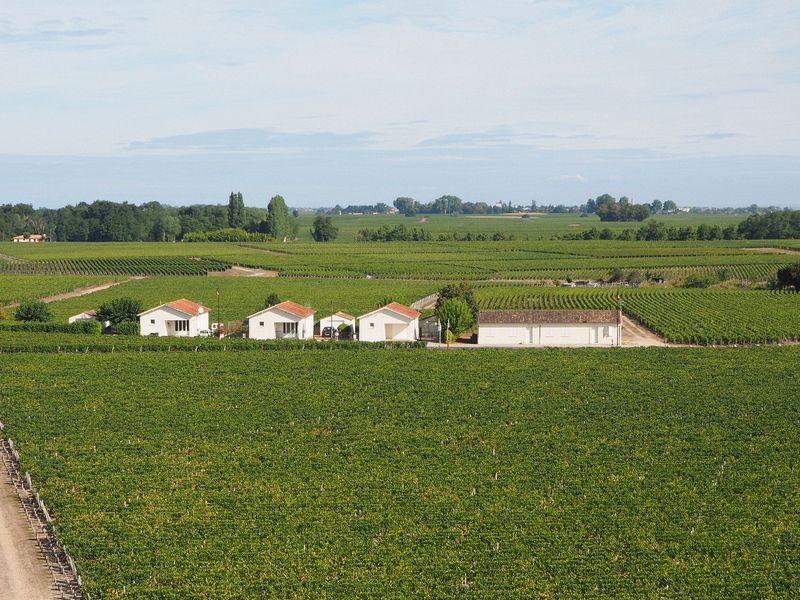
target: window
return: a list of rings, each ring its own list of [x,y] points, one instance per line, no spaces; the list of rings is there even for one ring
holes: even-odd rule
[[[175,331],[178,332],[188,332],[189,330],[189,321],[187,320],[179,320],[175,321]]]
[[[259,327],[264,327],[264,322],[262,321],[259,322]]]
[[[282,325],[282,333],[285,335],[297,334],[297,323],[289,322],[283,322]]]
[[[369,325],[370,328],[374,328],[375,326],[374,322],[370,322]]]
[[[150,322],[151,325],[155,325],[155,319],[151,319]]]

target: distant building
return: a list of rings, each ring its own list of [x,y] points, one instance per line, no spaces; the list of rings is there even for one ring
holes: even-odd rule
[[[12,242],[17,243],[37,243],[44,242],[48,241],[48,236],[45,234],[30,234],[27,238],[23,235],[17,235],[12,238]]]
[[[321,335],[323,330],[330,327],[335,333],[341,325],[350,326],[354,332],[357,318],[346,313],[340,311],[330,315],[319,319],[314,326],[314,330],[317,335]]]
[[[209,309],[201,304],[185,299],[181,299],[162,304],[139,314],[141,336],[161,336],[196,337],[209,330]]]
[[[492,310],[478,312],[478,344],[488,346],[524,345],[532,346],[621,346],[621,312],[616,310]]]
[[[248,337],[252,339],[313,339],[314,323],[313,316],[316,312],[310,308],[291,301],[285,301],[266,308],[248,317]]]
[[[358,340],[363,341],[375,342],[388,341],[415,341],[419,336],[419,319],[421,312],[397,302],[393,302],[358,317]]]

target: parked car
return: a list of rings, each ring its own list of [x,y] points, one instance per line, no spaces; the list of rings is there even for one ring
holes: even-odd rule
[[[330,338],[334,337],[334,330],[329,326],[323,328],[321,332],[321,336],[326,338]]]
[[[198,336],[201,337],[213,337],[215,334],[212,330],[208,329],[203,329],[198,332]]]

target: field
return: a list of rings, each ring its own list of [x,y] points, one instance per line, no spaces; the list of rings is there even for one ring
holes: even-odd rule
[[[1,275],[0,280],[0,307],[28,298],[34,298],[56,294],[80,287],[94,285],[114,279],[110,277],[63,275],[54,276],[28,275]]]
[[[406,228],[424,229],[435,236],[441,233],[455,233],[492,234],[499,231],[514,235],[517,240],[549,240],[557,234],[580,232],[596,227],[601,229],[606,227],[616,232],[629,228],[638,228],[642,223],[630,222],[601,222],[596,215],[564,214],[551,213],[547,214],[534,214],[524,218],[517,214],[502,215],[418,215],[412,218],[401,215],[332,215],[333,224],[339,229],[339,242],[353,242],[359,229],[376,229],[385,223],[392,226],[403,224]],[[677,227],[703,224],[724,226],[740,223],[745,217],[741,215],[697,215],[681,213],[666,215],[658,215],[655,220]],[[305,241],[311,241],[310,230],[315,214],[303,213],[299,219],[300,226],[299,237]]]
[[[800,340],[800,294],[780,291],[723,289],[629,288],[553,288],[507,284],[479,286],[474,293],[481,307],[487,309],[613,309],[619,307],[626,313],[671,342],[699,344],[724,344],[792,341]]]
[[[56,320],[65,322],[69,316],[98,306],[103,302],[116,297],[127,296],[141,300],[146,308],[168,301],[183,297],[204,303],[212,310],[212,319],[217,320],[217,304],[216,291],[220,292],[221,317],[226,321],[242,319],[264,307],[265,300],[272,292],[277,293],[281,300],[290,299],[305,305],[310,305],[316,309],[319,317],[341,310],[357,316],[372,309],[384,298],[388,296],[405,303],[410,303],[436,291],[437,284],[426,281],[406,281],[303,279],[256,277],[206,277],[177,276],[173,277],[156,277],[133,281],[87,296],[51,303],[50,308]]]
[[[741,281],[764,282],[772,278],[780,267],[800,259],[800,252],[793,241],[663,242],[560,241],[517,241],[502,242],[442,242],[241,244],[223,243],[140,243],[4,245],[3,253],[28,262],[0,261],[0,269],[13,272],[179,275],[201,273],[205,270],[220,270],[231,264],[274,270],[286,277],[417,279],[508,280],[555,280],[567,278],[607,278],[613,268],[678,281],[690,273],[713,275]],[[762,248],[788,248],[779,252],[764,252]]]
[[[0,395],[0,415],[56,520],[56,530],[75,558],[90,597],[456,597],[790,597],[800,581],[798,475],[800,408],[797,396],[799,348],[505,351],[254,352],[219,354],[99,355],[0,356],[4,382]]]

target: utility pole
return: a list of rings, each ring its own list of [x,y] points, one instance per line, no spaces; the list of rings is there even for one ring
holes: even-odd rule
[[[222,324],[220,308],[220,292],[218,287],[216,291],[217,301],[217,332],[216,332],[218,339],[221,338],[222,331],[221,333]]]

